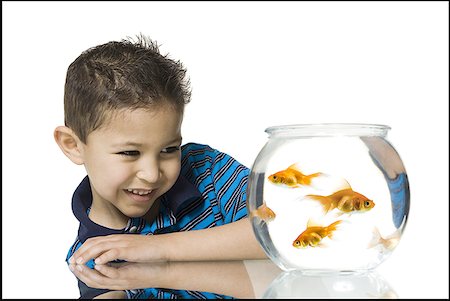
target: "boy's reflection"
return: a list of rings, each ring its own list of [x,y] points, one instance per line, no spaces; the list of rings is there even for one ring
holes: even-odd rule
[[[111,263],[107,265],[96,265],[94,270],[84,266],[71,266],[72,271],[78,279],[81,299],[101,298],[164,299],[179,298],[183,299],[238,298],[255,298],[252,284],[243,261],[208,261],[204,262],[166,262],[144,263]]]

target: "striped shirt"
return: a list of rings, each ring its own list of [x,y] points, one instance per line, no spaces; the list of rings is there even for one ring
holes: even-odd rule
[[[235,297],[227,295],[220,294],[212,292],[201,291],[187,290],[182,290],[166,288],[148,288],[142,289],[125,290],[126,298],[129,299],[235,299]],[[101,289],[93,288],[86,286],[83,282],[79,281],[81,295],[80,299],[92,299],[111,290],[107,289]],[[195,275],[185,275],[188,277],[195,277]]]
[[[74,192],[72,200],[72,211],[80,223],[78,234],[66,257],[66,262],[78,248],[83,244],[85,240],[91,237],[115,234],[134,234],[149,235],[209,228],[226,224],[239,220],[247,216],[246,199],[246,192],[249,169],[230,156],[206,145],[191,143],[181,146],[181,171],[179,177],[173,187],[161,197],[159,212],[156,218],[149,222],[141,218],[130,218],[126,227],[121,230],[107,228],[93,222],[89,219],[88,214],[92,201],[92,194],[88,177],[86,176]],[[91,269],[94,265],[93,258],[86,263]]]

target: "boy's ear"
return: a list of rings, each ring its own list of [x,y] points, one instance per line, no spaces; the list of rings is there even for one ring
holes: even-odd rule
[[[82,154],[82,143],[74,132],[69,128],[65,126],[58,126],[54,131],[54,138],[56,142],[59,146],[65,155],[74,163],[78,165],[83,165],[84,161]]]

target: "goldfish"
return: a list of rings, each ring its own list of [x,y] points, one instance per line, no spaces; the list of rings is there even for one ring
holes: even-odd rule
[[[337,227],[343,220],[339,220],[334,222],[327,226],[322,226],[314,225],[309,219],[308,221],[306,230],[301,233],[294,241],[292,245],[296,248],[305,248],[309,246],[312,247],[320,246],[320,244],[325,237],[332,238],[333,234]]]
[[[313,179],[320,176],[325,174],[319,172],[308,175],[303,174],[298,168],[297,164],[292,164],[286,169],[282,170],[270,175],[267,179],[272,183],[278,185],[283,185],[287,187],[294,188],[302,186],[311,185]]]
[[[355,191],[351,188],[347,188],[338,191],[326,196],[316,195],[306,195],[306,197],[315,200],[319,201],[323,207],[325,213],[334,209],[335,208],[339,209],[342,213],[346,213],[365,212],[370,210],[376,205],[373,201],[369,199],[365,196]]]
[[[267,223],[268,222],[272,221],[276,216],[276,214],[264,203],[255,210],[250,213],[250,216],[253,217],[257,217]]]
[[[382,237],[377,227],[374,227],[373,231],[373,235],[372,239],[369,243],[368,248],[372,248],[378,246],[376,245],[381,245],[385,250],[392,251],[398,245],[401,235],[401,231],[398,229],[390,235],[386,236],[387,237]]]

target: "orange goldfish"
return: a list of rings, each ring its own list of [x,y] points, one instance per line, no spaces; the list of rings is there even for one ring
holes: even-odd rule
[[[273,220],[276,216],[276,215],[264,202],[262,205],[258,207],[258,208],[250,213],[250,216],[253,217],[257,217],[266,222],[266,223]]]
[[[286,169],[282,170],[270,175],[267,179],[272,183],[278,185],[283,185],[291,188],[295,188],[304,185],[311,185],[313,178],[323,175],[323,173],[319,172],[308,175],[303,174],[298,168],[297,164],[293,164]]]
[[[346,213],[365,212],[370,210],[376,205],[373,201],[369,199],[365,196],[355,191],[351,188],[345,188],[347,189],[340,190],[332,194],[327,196],[315,195],[307,195],[305,196],[318,201],[322,204],[325,213],[335,208],[338,208],[342,213]]]
[[[392,251],[398,245],[401,235],[401,231],[402,230],[398,229],[390,235],[385,237],[381,236],[381,235],[378,228],[374,227],[373,231],[373,235],[372,239],[369,243],[368,248],[372,248],[377,246],[378,245],[382,245],[385,250]]]
[[[337,228],[337,226],[343,221],[339,220],[334,222],[328,226],[320,226],[312,224],[310,220],[308,220],[307,229],[300,234],[294,241],[292,245],[296,248],[305,248],[309,246],[314,247],[319,246],[321,242],[325,237],[332,238],[333,233]]]

